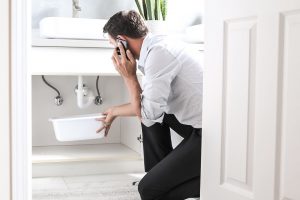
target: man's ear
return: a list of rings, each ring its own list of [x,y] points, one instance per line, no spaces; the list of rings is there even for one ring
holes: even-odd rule
[[[127,39],[128,38],[124,35],[117,35],[117,38],[119,38],[126,41]]]

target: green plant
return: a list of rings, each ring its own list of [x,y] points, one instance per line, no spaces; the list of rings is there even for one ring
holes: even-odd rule
[[[139,12],[145,20],[160,20],[162,17],[162,20],[166,20],[167,8],[167,0],[135,0]]]

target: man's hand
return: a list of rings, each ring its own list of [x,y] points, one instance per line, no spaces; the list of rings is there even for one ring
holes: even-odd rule
[[[136,62],[131,52],[128,50],[125,52],[124,48],[122,44],[118,44],[119,49],[120,47],[121,56],[118,55],[116,49],[114,50],[112,58],[113,63],[115,67],[115,68],[123,78],[128,79],[136,78]],[[128,60],[126,57],[127,54]]]
[[[100,118],[95,119],[98,121],[102,121],[103,123],[103,127],[99,128],[96,132],[97,133],[101,132],[104,128],[105,130],[105,137],[106,137],[110,128],[112,123],[116,117],[116,116],[113,115],[113,111],[114,107],[110,108],[102,114],[106,115],[104,116],[106,117]]]

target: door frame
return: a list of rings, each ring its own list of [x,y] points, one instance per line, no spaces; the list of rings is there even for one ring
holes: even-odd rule
[[[11,35],[11,108],[11,123],[12,131],[11,140],[12,164],[11,168],[12,172],[12,200],[28,200],[32,199],[31,181],[32,177],[32,168],[31,161],[32,147],[31,137],[32,139],[31,126],[31,77],[28,69],[30,57],[29,55],[31,40],[31,0],[11,0],[11,25],[10,29]]]
[[[11,35],[11,48],[10,52],[11,56],[11,123],[12,130],[11,141],[12,162],[11,164],[12,184],[12,195],[11,200],[32,200],[32,123],[31,84],[31,73],[29,69],[31,54],[30,55],[32,37],[31,32],[31,10],[32,0],[11,0],[11,25],[10,29]]]

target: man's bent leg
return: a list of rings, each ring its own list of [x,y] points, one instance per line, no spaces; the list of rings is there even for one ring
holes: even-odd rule
[[[147,172],[149,171],[166,156],[173,150],[172,146],[170,133],[170,129],[168,125],[164,123],[160,124],[161,123],[155,123],[155,124],[149,127],[148,127],[143,124],[142,123],[143,143],[144,159],[145,171]]]
[[[174,198],[178,193],[177,189],[183,193],[178,196],[174,200],[185,198],[194,197],[200,194],[200,185],[199,187],[200,180],[201,152],[201,129],[199,130],[194,130],[190,136],[186,138],[170,153],[150,171],[146,174],[140,182],[138,186],[139,192],[141,196],[142,200],[168,200],[170,196],[170,198]],[[193,190],[186,189],[187,186],[193,188]]]

